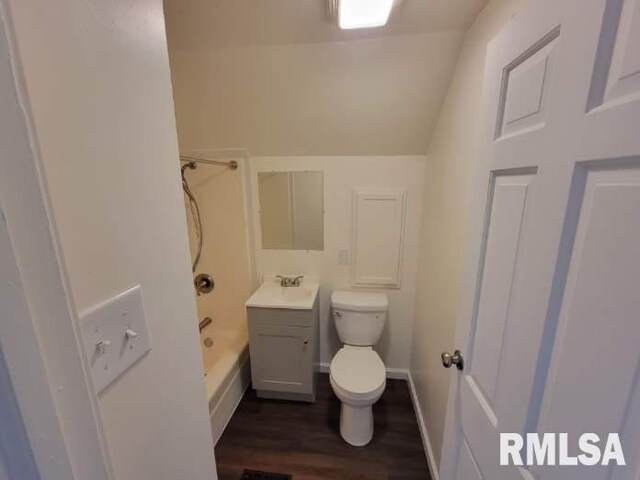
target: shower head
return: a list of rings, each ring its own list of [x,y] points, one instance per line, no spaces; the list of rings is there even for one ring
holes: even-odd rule
[[[185,171],[187,168],[195,170],[197,166],[196,162],[192,161],[185,163],[181,166],[181,176],[183,184],[187,183],[185,176]],[[188,184],[187,187],[188,189]]]
[[[196,170],[197,166],[196,162],[192,161],[184,163],[181,167],[181,172],[184,177],[184,173],[187,168]]]

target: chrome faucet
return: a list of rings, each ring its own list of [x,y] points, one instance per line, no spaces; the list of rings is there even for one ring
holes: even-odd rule
[[[301,275],[294,277],[288,277],[280,275],[276,275],[276,278],[279,278],[281,287],[299,287],[301,279],[304,278],[304,277],[305,276]]]

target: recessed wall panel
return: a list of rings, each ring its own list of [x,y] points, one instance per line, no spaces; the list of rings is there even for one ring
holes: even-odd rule
[[[358,286],[378,286],[394,288],[399,288],[402,258],[405,210],[405,191],[366,191],[354,191],[352,241],[353,260],[352,265],[352,284]]]

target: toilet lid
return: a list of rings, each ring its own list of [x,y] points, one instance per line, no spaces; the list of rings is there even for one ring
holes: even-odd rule
[[[370,347],[362,347],[344,346],[334,357],[330,366],[330,374],[334,381],[342,388],[354,394],[366,394],[374,391],[384,384],[386,376],[385,367],[382,361],[376,352]]]

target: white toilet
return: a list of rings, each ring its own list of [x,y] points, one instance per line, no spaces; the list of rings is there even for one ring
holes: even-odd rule
[[[332,359],[330,366],[330,382],[336,395],[341,401],[340,432],[345,441],[354,446],[364,446],[371,441],[373,434],[373,421],[372,406],[381,397],[386,385],[386,374],[384,364],[372,347],[377,343],[383,330],[388,308],[388,300],[385,294],[338,291],[334,291],[331,298],[332,314],[343,346]]]

